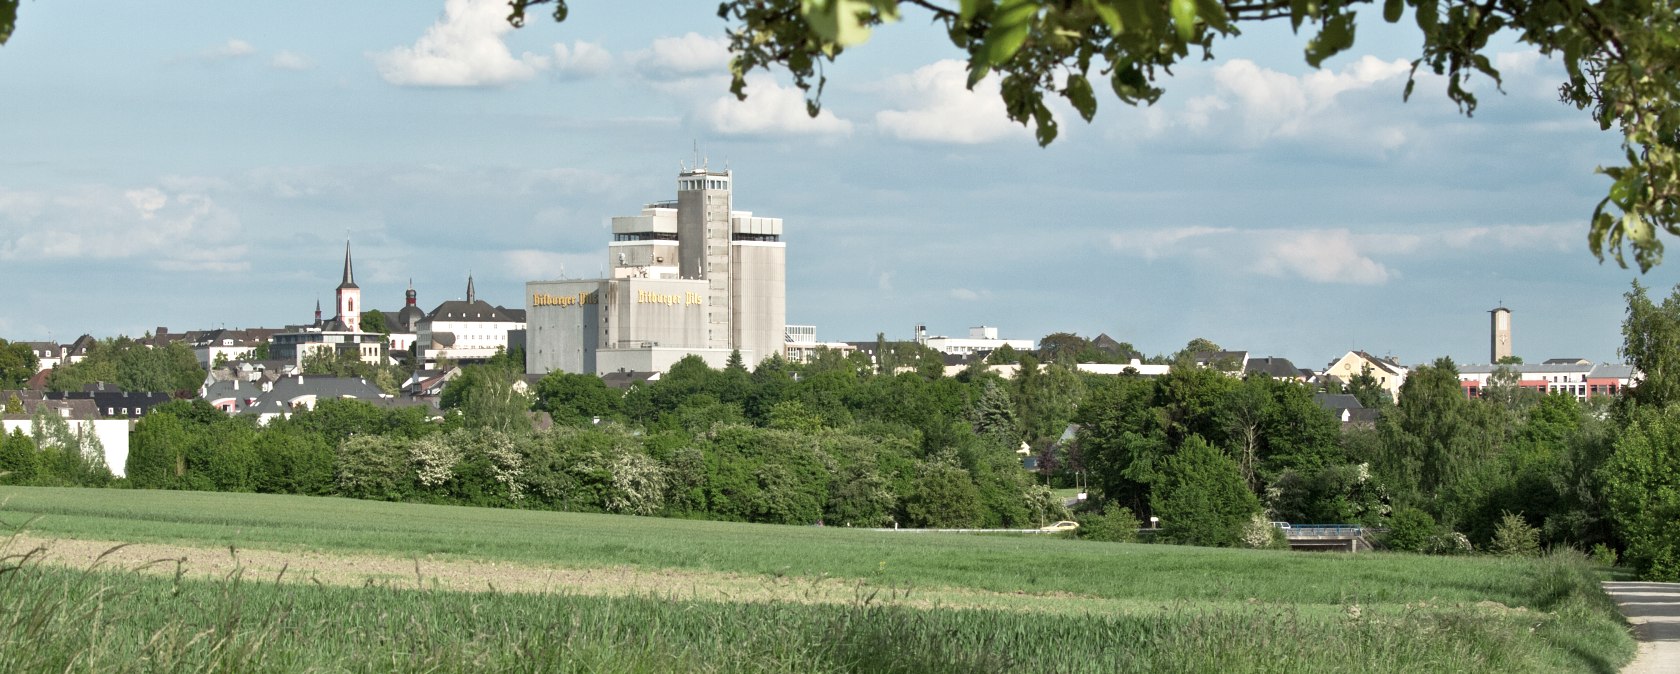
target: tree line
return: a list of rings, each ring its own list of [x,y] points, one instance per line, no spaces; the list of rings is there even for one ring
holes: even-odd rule
[[[749,371],[737,355],[719,369],[691,356],[654,381],[619,392],[593,376],[554,372],[524,391],[517,355],[466,368],[443,389],[441,423],[423,409],[333,399],[260,427],[247,417],[225,415],[202,401],[176,401],[157,407],[134,429],[126,480],[91,478],[74,470],[32,471],[19,466],[68,465],[62,459],[25,461],[24,442],[44,457],[42,442],[13,434],[0,450],[4,481],[281,493],[797,524],[939,527],[1034,527],[1069,516],[1052,490],[1088,484],[1091,497],[1078,515],[1083,536],[1127,541],[1154,517],[1159,540],[1204,545],[1278,545],[1271,521],[1385,526],[1394,549],[1442,553],[1568,546],[1621,557],[1650,578],[1680,578],[1680,535],[1669,528],[1680,505],[1680,290],[1656,302],[1637,284],[1629,293],[1622,354],[1643,376],[1614,398],[1543,395],[1497,377],[1474,399],[1464,396],[1454,362],[1443,357],[1411,371],[1396,403],[1350,381],[1381,412],[1376,422],[1347,428],[1312,397],[1327,387],[1256,375],[1237,377],[1193,363],[1186,349],[1163,377],[1081,375],[1070,357],[1040,361],[1040,353],[1019,353],[1017,376],[1005,380],[979,364],[947,378],[912,342],[892,345],[892,371],[866,356],[826,352],[802,365],[772,357]],[[1021,468],[1022,451],[1037,458],[1036,471]]]

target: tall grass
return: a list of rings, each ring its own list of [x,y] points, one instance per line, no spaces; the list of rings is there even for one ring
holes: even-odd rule
[[[565,566],[619,565],[722,571],[815,585],[819,578],[859,578],[855,600],[841,605],[750,601],[704,601],[679,594],[620,597],[448,592],[427,588],[424,579],[371,581],[365,588],[330,587],[234,572],[208,580],[177,573],[172,561],[143,572],[101,561],[89,570],[46,566],[20,549],[0,563],[0,671],[602,671],[811,671],[815,672],[1070,671],[1552,671],[1613,672],[1633,653],[1633,644],[1585,558],[1575,553],[1540,558],[1437,558],[1400,554],[1313,554],[1096,543],[1058,539],[925,535],[463,508],[249,495],[6,488],[0,520],[16,524],[35,514],[30,533],[39,535],[331,552],[377,552],[404,559],[430,555]],[[910,586],[935,597],[937,588],[969,588],[1026,597],[1048,605],[1099,596],[1124,609],[1090,613],[906,606],[886,588]]]
[[[130,572],[77,570],[27,565],[0,574],[0,671],[197,672],[578,671],[601,672],[1069,672],[1114,671],[1193,672],[1412,672],[1613,671],[1618,659],[1558,651],[1530,626],[1570,630],[1557,619],[1526,612],[1415,608],[1398,615],[1374,619],[1353,609],[1335,616],[1309,618],[1286,606],[1215,610],[1188,603],[1146,615],[1065,616],[976,610],[920,610],[877,604],[864,595],[848,606],[695,602],[676,597],[617,598],[442,592],[391,586],[348,588],[289,585],[234,574],[207,582]]]

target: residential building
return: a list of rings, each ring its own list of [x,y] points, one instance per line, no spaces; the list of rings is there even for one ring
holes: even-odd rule
[[[733,172],[713,171],[698,163],[677,175],[677,200],[647,203],[638,215],[612,218],[613,241],[609,245],[610,279],[528,281],[527,368],[532,375],[558,371],[578,373],[663,372],[685,356],[696,355],[715,367],[723,367],[733,352],[739,351],[748,368],[784,350],[786,254],[782,220],[732,209]]]
[[[1461,387],[1468,397],[1480,397],[1496,374],[1502,369],[1508,370],[1519,388],[1530,390],[1545,394],[1567,394],[1583,401],[1593,397],[1613,396],[1636,382],[1638,377],[1631,366],[1622,364],[1599,364],[1583,363],[1578,360],[1570,362],[1553,362],[1567,359],[1553,359],[1541,364],[1511,364],[1507,365],[1473,364],[1458,366]]]
[[[1363,372],[1368,372],[1377,382],[1381,388],[1389,393],[1391,400],[1399,401],[1400,388],[1409,372],[1409,368],[1401,365],[1391,357],[1378,357],[1363,351],[1350,351],[1337,359],[1329,363],[1319,377],[1333,377],[1345,385]]]

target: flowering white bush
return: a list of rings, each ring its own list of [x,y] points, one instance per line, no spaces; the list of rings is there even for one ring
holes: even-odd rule
[[[524,485],[521,479],[524,472],[524,457],[517,451],[513,439],[506,434],[498,432],[485,433],[481,447],[489,460],[491,473],[494,480],[506,488],[510,501],[520,501],[524,496]]]
[[[455,476],[454,469],[462,457],[461,449],[441,435],[430,435],[413,441],[409,446],[410,460],[416,472],[418,482],[425,487],[435,487],[449,482]]]
[[[605,508],[610,512],[624,514],[647,515],[657,514],[663,507],[666,479],[662,465],[640,452],[621,452],[613,460],[609,469],[611,476],[610,488],[605,496]]]

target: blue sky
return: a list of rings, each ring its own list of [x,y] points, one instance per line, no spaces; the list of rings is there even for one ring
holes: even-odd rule
[[[724,25],[708,2],[577,2],[564,25],[539,17],[512,31],[497,0],[429,2],[23,2],[15,36],[0,52],[0,337],[25,340],[216,327],[276,326],[308,320],[317,298],[330,307],[348,234],[367,306],[396,310],[411,277],[425,309],[463,294],[469,270],[483,299],[519,307],[525,280],[598,275],[604,265],[608,219],[674,195],[674,175],[697,141],[710,162],[736,171],[736,208],[785,219],[789,254],[789,322],[815,324],[822,339],[904,338],[918,322],[943,335],[985,323],[1012,337],[1104,332],[1150,353],[1175,351],[1194,336],[1315,367],[1354,347],[1416,363],[1442,355],[1477,363],[1487,359],[1487,310],[1502,303],[1514,310],[1515,351],[1531,361],[1560,355],[1614,360],[1630,271],[1595,261],[1585,247],[1586,219],[1607,184],[1591,170],[1619,154],[1619,136],[1555,100],[1562,67],[1515,43],[1496,47],[1505,94],[1481,80],[1482,105],[1471,119],[1457,113],[1438,78],[1422,77],[1409,104],[1400,99],[1417,36],[1366,16],[1356,49],[1311,70],[1286,24],[1249,27],[1243,37],[1215,45],[1219,60],[1179,67],[1159,105],[1139,110],[1102,97],[1096,122],[1084,124],[1062,105],[1062,137],[1046,150],[1004,118],[991,81],[967,93],[959,54],[914,10],[830,67],[824,115],[812,121],[784,77],[754,76],[746,104],[728,96]],[[1643,279],[1664,292],[1680,280],[1673,261]]]

